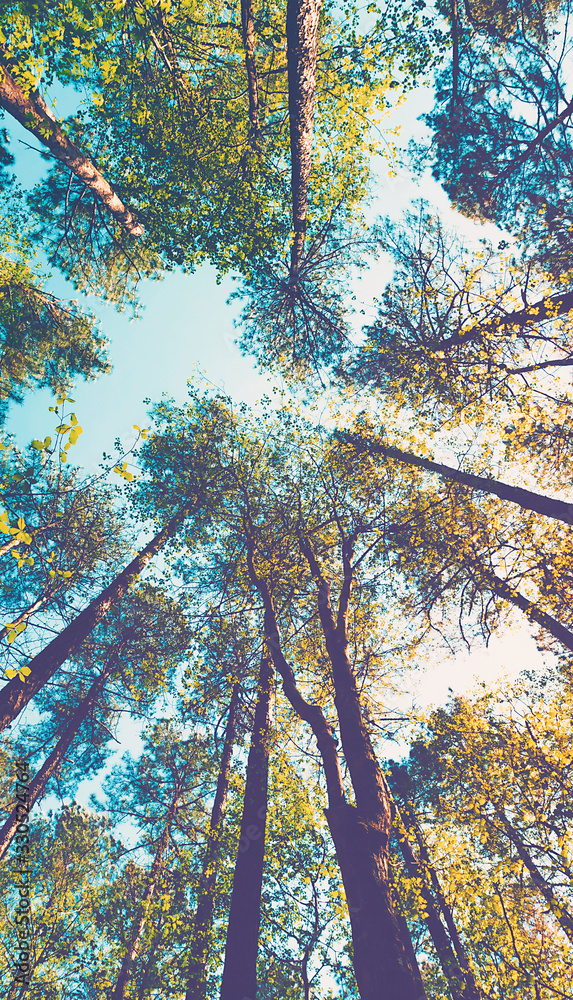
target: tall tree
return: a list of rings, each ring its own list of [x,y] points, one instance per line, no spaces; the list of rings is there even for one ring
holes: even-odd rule
[[[211,813],[198,887],[196,909],[191,932],[187,972],[186,1000],[204,1000],[206,993],[206,972],[215,901],[215,890],[221,846],[221,834],[228,793],[232,755],[236,738],[238,708],[239,704],[240,682],[235,680],[232,691],[226,726],[216,790]]]
[[[364,723],[354,670],[349,657],[348,614],[357,565],[353,559],[355,545],[362,536],[375,535],[378,516],[367,505],[376,504],[374,482],[357,466],[349,476],[345,461],[337,462],[316,438],[306,439],[302,428],[297,432],[285,413],[284,427],[269,422],[265,447],[254,428],[245,423],[244,431],[227,410],[226,427],[229,444],[214,444],[212,461],[220,467],[227,494],[218,501],[221,528],[228,532],[231,552],[243,551],[243,566],[263,603],[265,641],[283,681],[283,691],[296,712],[313,730],[324,765],[329,798],[328,818],[349,902],[357,983],[364,997],[378,997],[381,979],[387,982],[388,991],[402,990],[403,996],[420,997],[422,986],[393,909],[388,864],[388,851],[392,821],[391,798]],[[302,696],[293,668],[285,656],[279,615],[295,611],[287,594],[292,594],[292,573],[302,578],[315,621],[317,610],[322,630],[322,653],[329,661],[344,752],[350,770],[356,807],[346,802],[335,739],[321,707]],[[145,456],[155,483],[161,471],[156,460],[169,454],[174,465],[169,474],[182,479],[192,473],[184,439],[191,440],[196,413],[192,406],[186,414],[162,405],[156,410],[162,426]],[[313,545],[344,565],[336,614],[331,607],[332,582],[324,574]],[[326,483],[345,471],[353,500],[344,499],[346,485],[332,495]],[[338,525],[339,534],[322,533],[322,525]],[[213,413],[224,414],[221,400],[212,400]],[[360,563],[377,544],[368,539]],[[177,447],[169,439],[170,426],[177,427]],[[313,580],[318,593],[312,596]]]
[[[261,660],[252,734],[247,766],[238,853],[236,858],[226,937],[225,956],[221,987],[221,1000],[234,1000],[243,995],[255,998],[257,993],[257,958],[261,905],[261,892],[263,873],[267,803],[268,771],[271,737],[270,733],[273,671],[271,658],[264,653]]]

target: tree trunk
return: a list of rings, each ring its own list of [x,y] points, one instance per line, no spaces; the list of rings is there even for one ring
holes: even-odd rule
[[[573,917],[556,897],[553,888],[542,875],[523,841],[502,810],[497,810],[499,818],[503,825],[506,835],[515,848],[521,860],[529,873],[533,884],[543,897],[551,911],[569,940],[573,943]]]
[[[71,716],[60,738],[42,766],[31,782],[26,794],[26,808],[28,813],[37,801],[43,796],[47,783],[61,763],[79,729],[86,718],[90,709],[96,702],[100,695],[106,681],[113,672],[118,663],[121,651],[121,646],[109,660],[102,672],[93,682],[88,691]],[[21,819],[22,806],[17,805],[12,811],[0,831],[0,859],[4,856],[15,834]]]
[[[23,622],[27,623],[30,617],[37,611],[42,609],[54,596],[53,590],[51,593],[45,594],[32,603],[24,610],[18,613],[17,617],[11,619],[10,626],[15,626]],[[0,640],[4,639],[12,629],[5,625],[0,630]]]
[[[160,838],[155,856],[150,872],[145,892],[141,901],[142,911],[141,915],[133,924],[129,944],[124,956],[116,984],[110,996],[110,1000],[124,1000],[126,988],[132,973],[139,951],[143,934],[147,920],[149,910],[163,866],[163,857],[169,841],[169,827],[175,804],[173,802],[163,831]]]
[[[529,620],[539,625],[551,634],[567,648],[573,652],[573,633],[566,627],[560,624],[558,620],[541,609],[535,604],[527,599],[505,581],[498,577],[495,573],[480,566],[477,570],[479,576],[482,576],[488,587],[499,596],[513,604],[525,613]]]
[[[336,741],[320,707],[307,703],[296,687],[294,674],[283,654],[271,593],[265,580],[257,574],[254,557],[256,551],[251,524],[247,536],[247,555],[250,576],[263,601],[265,620],[265,640],[272,653],[273,661],[283,680],[283,690],[299,717],[311,725],[323,763],[329,803],[326,813],[345,889],[352,930],[354,971],[362,1000],[426,1000],[418,967],[411,964],[412,949],[407,946],[393,908],[389,872],[389,855],[388,848],[392,816],[389,792],[376,762],[379,790],[368,788],[368,799],[372,797],[376,807],[372,816],[345,802]],[[363,759],[357,764],[373,774],[372,761]],[[349,756],[343,741],[347,762],[350,768]],[[357,762],[356,753],[352,764],[354,772]],[[345,739],[349,733],[345,720]],[[381,802],[384,786],[387,792]]]
[[[252,0],[241,0],[241,12],[242,36],[245,53],[245,64],[247,76],[249,100],[249,118],[252,144],[257,147],[260,137],[259,102],[259,92],[255,53],[254,13]]]
[[[426,1000],[419,969],[411,964],[412,951],[405,943],[399,921],[394,910],[389,877],[388,856],[388,838],[383,824],[379,820],[370,821],[355,807],[346,803],[336,809],[328,808],[326,813],[344,884],[352,930],[354,969],[361,1000]]]
[[[406,821],[408,831],[413,832],[418,845],[419,856],[424,870],[429,876],[434,895],[447,927],[454,950],[466,981],[466,992],[463,997],[482,999],[482,994],[477,983],[468,957],[458,932],[451,909],[443,893],[436,870],[431,863],[422,834],[414,815],[412,805],[409,803],[402,817]]]
[[[458,5],[457,0],[452,0],[451,7],[451,24],[452,46],[452,92],[450,108],[450,122],[452,129],[457,124],[456,119],[456,114],[458,98],[459,82],[459,34]],[[459,144],[459,135],[456,144],[456,151]]]
[[[97,168],[70,140],[61,129],[47,106],[41,97],[26,94],[11,75],[7,65],[11,60],[4,49],[0,46],[0,105],[50,150],[53,156],[68,167],[75,176],[87,186],[106,207],[117,221],[132,236],[141,236],[144,229],[123,203]]]
[[[206,1000],[206,970],[215,900],[215,890],[220,852],[220,838],[226,805],[231,768],[231,760],[235,740],[240,686],[238,680],[233,687],[216,791],[212,812],[197,896],[197,904],[189,952],[188,976],[185,1000]]]
[[[235,867],[228,922],[220,1000],[255,1000],[257,989],[257,958],[261,903],[261,893],[264,861],[270,743],[271,704],[273,671],[271,658],[265,653],[261,661],[257,702],[248,760],[239,846]]]
[[[362,1000],[420,1000],[424,995],[419,969],[411,964],[411,950],[406,944],[393,907],[389,867],[389,847],[394,810],[391,794],[375,754],[361,713],[359,693],[348,653],[347,614],[353,578],[352,560],[353,540],[344,538],[342,545],[344,579],[336,618],[331,607],[330,586],[323,575],[309,539],[299,536],[301,550],[307,559],[318,590],[318,609],[332,671],[342,746],[351,777],[356,806],[347,805],[341,810],[328,810],[328,821],[336,847],[348,900],[353,936],[355,973]]]
[[[74,653],[99,622],[105,617],[111,606],[119,601],[152,558],[175,532],[191,509],[187,507],[173,515],[168,523],[109,585],[55,638],[27,664],[32,673],[22,682],[17,675],[8,682],[0,692],[0,733],[11,723],[72,653]]]
[[[417,858],[407,837],[406,810],[401,817],[404,824],[404,831],[399,837],[399,846],[410,876],[419,880],[422,897],[426,906],[425,922],[431,937],[442,969],[446,977],[453,1000],[483,1000],[472,971],[465,956],[464,968],[456,953],[454,943],[450,938],[442,923],[433,893],[428,885],[426,875],[427,865]],[[434,890],[437,873],[432,869],[433,877],[432,882]],[[445,903],[445,899],[440,891],[441,900]],[[457,941],[461,944],[459,937],[456,932]]]
[[[308,191],[311,166],[318,37],[318,30],[322,0],[287,0],[287,17],[286,22],[291,168],[293,228],[295,234],[291,254],[291,281],[296,280],[301,264],[305,238],[308,198]]]
[[[407,465],[438,473],[442,478],[454,481],[469,488],[494,495],[521,507],[564,522],[569,525],[573,525],[573,504],[549,497],[518,487],[511,486],[496,480],[470,474],[399,449],[395,447],[367,441],[354,435],[344,432],[338,435],[344,440],[369,453],[375,453]]]

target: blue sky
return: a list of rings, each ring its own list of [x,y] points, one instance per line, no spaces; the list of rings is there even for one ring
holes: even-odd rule
[[[85,431],[73,451],[73,461],[94,472],[104,451],[110,452],[116,436],[128,447],[134,439],[133,424],[146,425],[145,398],[156,400],[164,393],[183,403],[187,392],[187,380],[203,372],[205,377],[238,401],[252,404],[280,381],[258,371],[251,359],[243,356],[234,342],[238,333],[235,323],[241,308],[238,302],[226,303],[236,284],[228,276],[217,286],[215,270],[207,264],[191,275],[170,272],[162,281],[144,281],[138,290],[142,307],[139,319],[131,320],[129,311],[122,313],[93,296],[80,296],[56,271],[46,287],[63,298],[77,298],[100,320],[102,333],[110,340],[110,358],[113,365],[113,374],[90,383],[78,382],[74,390],[75,411]],[[371,215],[389,212],[396,218],[412,199],[423,195],[448,213],[447,197],[428,176],[418,186],[407,171],[399,170],[396,177],[388,177],[388,167],[382,158],[377,166],[377,189]],[[6,427],[22,445],[51,433],[54,422],[47,408],[54,402],[48,390],[29,395],[22,406],[14,406]],[[16,157],[16,174],[25,187],[32,187],[46,169],[46,164],[31,146],[37,143],[18,123],[5,119],[11,136],[11,151]],[[384,128],[402,127],[402,142],[423,131],[416,118],[431,105],[431,90],[422,87],[380,124]],[[383,260],[360,278],[353,289],[367,306],[389,277],[388,263]],[[76,108],[80,97],[72,91],[57,87],[56,112],[61,118]]]

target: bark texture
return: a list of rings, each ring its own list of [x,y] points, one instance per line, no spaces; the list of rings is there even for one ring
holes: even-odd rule
[[[255,1000],[257,991],[257,976],[256,972],[261,903],[261,893],[264,861],[270,743],[271,702],[273,669],[271,658],[265,654],[261,661],[257,702],[248,760],[239,846],[235,867],[227,931],[224,967],[220,994],[221,1000]]]
[[[226,729],[215,798],[212,810],[205,854],[202,867],[197,896],[197,904],[189,952],[188,976],[185,1000],[206,1000],[206,973],[209,945],[215,901],[215,890],[220,852],[220,837],[226,805],[231,769],[231,759],[235,741],[240,685],[237,681],[233,688]]]
[[[308,192],[311,167],[318,38],[318,31],[322,0],[288,0],[286,21],[291,169],[293,226],[295,235],[291,253],[291,280],[296,278],[301,264],[305,237],[308,201]]]
[[[45,146],[49,149],[53,156],[68,167],[75,176],[91,189],[113,216],[131,236],[141,236],[144,229],[124,204],[98,169],[71,141],[61,129],[50,110],[40,96],[26,94],[11,74],[6,51],[0,48],[0,106],[19,122]]]
[[[57,636],[36,656],[27,663],[32,673],[22,682],[17,675],[9,681],[0,692],[0,732],[10,724],[44,685],[106,615],[112,605],[119,601],[152,558],[175,532],[191,510],[187,507],[173,515],[167,524],[109,585]]]
[[[118,649],[110,659],[101,673],[93,682],[85,696],[75,709],[56,745],[32,780],[27,791],[26,802],[26,812],[30,811],[38,799],[42,798],[48,781],[56,771],[62,762],[80,727],[87,717],[92,706],[97,702],[106,681],[117,667],[122,649]],[[22,821],[22,806],[17,804],[0,830],[0,859],[4,856],[16,832],[18,824]]]
[[[241,0],[241,12],[242,36],[245,53],[245,64],[247,76],[249,100],[249,116],[252,145],[258,145],[260,137],[259,94],[259,88],[255,54],[254,10],[252,0]]]

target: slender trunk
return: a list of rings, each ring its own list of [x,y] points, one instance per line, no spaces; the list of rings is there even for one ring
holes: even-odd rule
[[[420,829],[413,814],[413,808],[409,802],[407,809],[402,815],[410,832],[413,832],[418,845],[419,856],[424,870],[429,876],[434,895],[450,936],[458,961],[466,980],[468,992],[465,996],[481,998],[482,995],[476,982],[472,967],[458,932],[451,909],[446,899],[440,884],[437,872],[431,863],[426,845]]]
[[[342,851],[346,860],[346,871],[341,867],[349,904],[353,934],[355,973],[362,1000],[420,1000],[424,995],[419,969],[411,963],[412,950],[408,947],[393,906],[389,866],[389,847],[394,811],[390,790],[376,757],[361,711],[359,694],[348,652],[347,615],[353,577],[352,560],[354,540],[344,538],[342,548],[344,577],[336,617],[331,606],[330,587],[320,568],[310,541],[299,535],[300,548],[308,562],[318,590],[318,609],[332,671],[342,746],[351,777],[356,807],[346,807],[343,813],[328,809],[328,821],[337,849]]]
[[[443,926],[432,895],[427,885],[424,872],[405,834],[398,837],[400,848],[409,876],[417,880],[420,887],[420,892],[425,905],[424,921],[430,934],[441,967],[448,982],[452,1000],[463,1000],[469,995],[464,992],[465,978],[457,960],[447,933]]]
[[[147,920],[149,910],[163,866],[164,854],[169,841],[169,827],[174,808],[174,802],[172,804],[169,815],[159,841],[155,856],[141,903],[142,911],[140,917],[136,919],[132,927],[129,944],[124,956],[115,986],[108,1000],[124,1000],[126,988],[132,973],[139,951],[143,934]]]
[[[93,682],[84,698],[80,702],[71,716],[60,738],[40,769],[32,780],[27,790],[25,804],[16,805],[0,830],[0,859],[4,856],[17,830],[18,825],[22,820],[23,807],[25,806],[26,815],[43,795],[48,782],[61,763],[79,729],[86,718],[90,709],[97,701],[105,683],[118,664],[121,651],[121,646],[109,660],[102,672]]]
[[[287,0],[287,14],[286,25],[291,163],[292,203],[294,240],[291,252],[291,281],[297,278],[301,263],[305,237],[308,201],[308,193],[311,165],[318,40],[318,31],[322,0]]]
[[[459,83],[459,34],[458,5],[457,0],[452,0],[451,11],[452,56],[452,94],[450,108],[450,123],[453,128],[456,124],[455,120],[457,107]],[[456,150],[458,146],[458,142],[456,142]]]
[[[542,875],[526,847],[523,841],[502,810],[497,810],[498,814],[508,838],[514,846],[519,856],[529,873],[534,885],[544,898],[549,908],[569,940],[573,943],[573,917],[556,897],[553,888]]]
[[[154,961],[157,949],[156,945],[149,948],[149,950],[142,973],[138,991],[138,1000],[144,1000],[145,994],[150,983],[151,975],[153,968]]]
[[[259,104],[259,89],[255,53],[254,11],[252,0],[241,0],[241,12],[242,36],[245,53],[245,64],[247,76],[249,100],[249,115],[251,138],[254,147],[258,146],[260,135]]]
[[[436,872],[421,856],[417,858],[408,837],[410,826],[410,819],[407,806],[400,817],[404,828],[399,838],[399,844],[409,875],[419,881],[421,894],[426,906],[425,921],[430,934],[442,969],[447,979],[453,1000],[482,1000],[482,996],[462,946],[459,936],[455,929],[455,941],[449,937],[441,921],[439,910],[443,913],[446,908],[449,914],[448,931],[453,925],[453,917],[443,895]],[[426,874],[430,874],[433,893],[428,885]],[[458,952],[457,943],[462,952],[462,958]],[[435,899],[436,887],[440,896]]]
[[[299,717],[311,725],[322,758],[327,787],[329,805],[325,811],[335,848],[345,890],[352,930],[354,967],[361,1000],[425,1000],[425,995],[419,970],[411,965],[411,951],[406,946],[393,908],[388,863],[388,843],[392,818],[389,796],[384,803],[390,812],[371,817],[345,801],[336,741],[320,707],[306,702],[296,687],[294,673],[284,657],[271,594],[266,582],[256,571],[252,524],[247,534],[247,555],[250,576],[262,599],[264,608],[265,640],[272,653],[273,661],[283,680],[283,691]],[[371,761],[362,760],[361,764],[371,771]],[[383,777],[378,767],[378,780],[384,785]]]
[[[76,177],[92,190],[96,196],[131,236],[140,236],[143,232],[143,228],[113,190],[107,181],[96,167],[70,140],[61,129],[47,106],[41,97],[26,94],[11,75],[7,65],[10,60],[5,50],[0,47],[0,105],[48,148],[54,157],[67,166]]]
[[[174,515],[163,529],[154,537],[116,578],[57,636],[38,654],[27,663],[32,673],[22,682],[17,675],[9,681],[0,692],[0,733],[11,723],[72,653],[74,653],[99,622],[105,617],[111,606],[119,601],[152,558],[175,532],[188,514],[191,508],[185,507]]]
[[[268,787],[268,764],[269,760],[272,684],[273,671],[271,658],[265,653],[261,661],[257,702],[248,760],[239,846],[235,867],[228,922],[223,973],[220,994],[221,1000],[255,1000],[257,989],[257,975],[256,971],[260,918]]]
[[[559,500],[528,490],[503,483],[496,480],[471,474],[402,450],[392,446],[371,442],[357,436],[344,432],[338,435],[343,440],[355,445],[358,449],[381,455],[407,465],[439,474],[443,479],[451,480],[472,489],[491,494],[531,511],[562,521],[569,525],[573,525],[573,504]]]
[[[32,614],[44,607],[50,599],[54,596],[54,592],[43,595],[30,605],[23,611],[19,613],[17,617],[11,620],[10,624],[14,626],[28,621]],[[0,640],[4,639],[11,630],[6,624],[0,630]]]
[[[240,685],[237,680],[233,688],[226,729],[217,785],[197,895],[197,905],[190,944],[187,985],[185,1000],[206,1000],[206,971],[215,901],[215,890],[220,852],[220,837],[226,805],[231,769],[231,761],[236,732]]]
[[[523,611],[530,621],[534,622],[551,634],[567,648],[573,652],[573,633],[552,616],[542,610],[535,604],[527,599],[494,573],[480,566],[478,572],[491,590]]]

